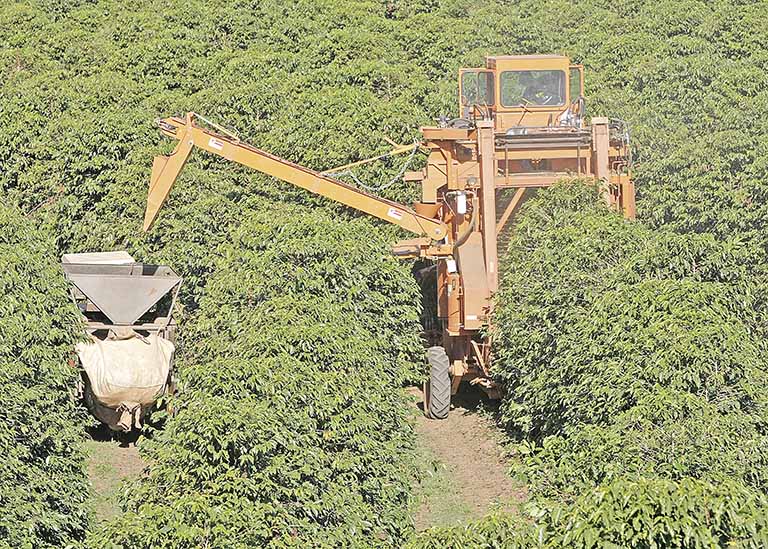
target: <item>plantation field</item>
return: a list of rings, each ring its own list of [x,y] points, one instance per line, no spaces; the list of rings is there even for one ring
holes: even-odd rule
[[[768,229],[768,3],[761,0],[665,1],[320,0],[206,2],[202,0],[11,0],[0,5],[0,376],[3,388],[0,409],[0,547],[186,548],[191,547],[763,547],[768,545]],[[423,298],[411,264],[391,257],[388,246],[405,233],[212,155],[194,153],[150,234],[140,231],[153,156],[172,149],[152,121],[192,110],[237,131],[247,142],[315,170],[326,170],[390,150],[387,139],[409,144],[441,114],[455,115],[458,68],[482,65],[485,55],[562,53],[585,65],[588,112],[624,119],[632,129],[633,173],[638,195],[638,221],[626,221],[603,205],[591,181],[567,181],[537,193],[514,219],[493,316],[494,375],[505,391],[488,421],[473,412],[450,433],[420,423],[409,391],[424,379]],[[176,316],[180,324],[177,364],[183,390],[172,399],[173,416],[160,411],[128,457],[93,458],[110,450],[87,439],[93,421],[71,395],[78,375],[69,360],[82,332],[58,262],[61,253],[125,249],[140,261],[170,265],[185,278]],[[359,172],[369,183],[385,182],[405,166],[400,156]],[[415,186],[399,181],[378,191],[388,198],[409,203],[419,194]],[[409,170],[423,166],[426,157],[417,153]]]

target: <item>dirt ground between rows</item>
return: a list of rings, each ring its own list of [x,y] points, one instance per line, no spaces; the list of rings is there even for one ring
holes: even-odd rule
[[[88,454],[87,469],[88,475],[92,485],[92,491],[97,522],[107,521],[119,513],[118,497],[122,480],[136,478],[142,473],[145,463],[139,454],[138,449],[135,443],[128,443],[112,439],[105,426],[90,433],[90,437],[86,442],[86,450]]]
[[[513,510],[528,497],[526,488],[512,479],[508,472],[510,463],[502,445],[501,434],[491,421],[478,411],[479,397],[471,391],[452,399],[452,408],[446,420],[431,420],[424,417],[422,391],[412,387],[409,391],[415,398],[419,413],[416,420],[416,433],[428,471],[428,477],[420,486],[422,501],[415,518],[416,530],[423,530],[433,526],[448,526],[480,518],[496,507]]]

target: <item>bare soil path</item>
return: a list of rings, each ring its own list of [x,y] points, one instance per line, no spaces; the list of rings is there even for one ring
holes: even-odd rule
[[[87,471],[91,484],[97,522],[107,521],[117,515],[120,511],[118,503],[120,486],[123,480],[137,478],[141,473],[145,464],[138,452],[135,441],[131,442],[113,440],[105,426],[92,432],[90,437],[86,442],[86,450],[88,454]]]
[[[416,430],[427,475],[416,488],[422,501],[415,518],[416,527],[418,531],[434,526],[449,526],[480,518],[496,507],[513,510],[528,497],[526,488],[515,481],[508,473],[509,459],[502,446],[502,436],[491,420],[478,412],[479,396],[470,391],[453,399],[452,408],[446,420],[430,420],[423,416],[423,398],[420,389],[412,388],[410,392],[416,398],[419,414],[416,420]]]

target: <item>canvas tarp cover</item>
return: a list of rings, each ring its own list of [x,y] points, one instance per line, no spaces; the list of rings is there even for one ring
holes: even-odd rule
[[[102,340],[92,337],[92,343],[81,343],[77,345],[76,351],[89,379],[92,393],[102,405],[116,409],[122,406],[131,408],[137,405],[150,405],[161,395],[167,382],[174,350],[173,343],[160,337],[155,333],[145,338],[131,337],[124,339],[108,339]]]

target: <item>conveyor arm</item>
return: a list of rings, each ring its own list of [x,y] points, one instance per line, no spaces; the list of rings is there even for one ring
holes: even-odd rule
[[[173,117],[160,120],[159,125],[162,133],[180,141],[170,156],[158,156],[154,159],[144,223],[145,232],[151,227],[194,146],[249,167],[345,205],[399,226],[407,230],[435,241],[441,240],[447,233],[447,226],[440,220],[427,217],[419,214],[409,208],[388,200],[371,195],[357,188],[330,177],[280,158],[241,142],[235,137],[217,133],[197,125],[194,113],[188,113],[185,119]]]

